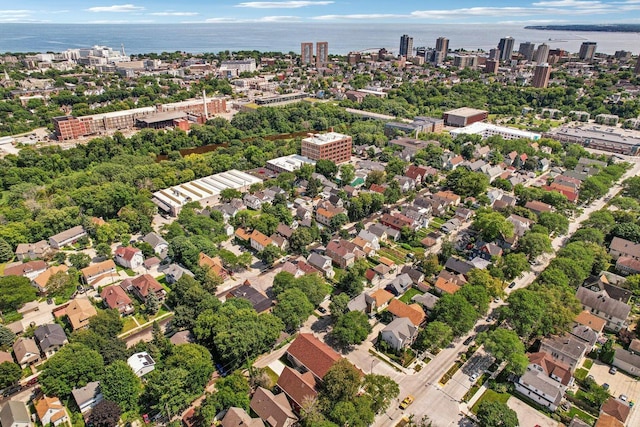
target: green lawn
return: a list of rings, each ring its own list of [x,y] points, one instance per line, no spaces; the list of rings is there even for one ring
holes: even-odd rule
[[[575,406],[572,406],[570,410],[567,413],[568,417],[572,419],[575,416],[592,426],[595,424],[596,419],[592,416],[585,412]]]
[[[477,414],[478,409],[481,403],[485,401],[489,402],[493,402],[495,401],[506,404],[507,401],[510,397],[510,395],[506,393],[498,393],[493,390],[488,389],[478,400],[471,409],[471,413]]]
[[[588,370],[583,368],[579,368],[581,369],[577,369],[574,374],[574,377],[579,380],[584,380],[588,374]]]
[[[128,332],[138,326],[133,318],[134,317],[129,316],[124,319],[124,323],[122,331],[122,333]]]
[[[593,365],[594,361],[590,359],[586,359],[583,365],[583,368],[590,370]]]
[[[407,304],[411,304],[413,296],[423,294],[423,292],[415,288],[409,288],[399,299],[399,300]]]

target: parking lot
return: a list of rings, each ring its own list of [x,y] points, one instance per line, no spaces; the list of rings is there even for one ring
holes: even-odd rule
[[[516,412],[519,422],[519,427],[532,427],[536,426],[545,427],[559,427],[560,423],[548,417],[515,397],[511,396],[507,402],[507,406]]]
[[[640,402],[640,382],[620,371],[615,374],[610,374],[609,372],[610,366],[596,360],[589,371],[589,375],[593,376],[597,384],[609,384],[609,391],[612,396],[618,397],[622,394],[626,395],[629,401],[632,401],[636,403]]]

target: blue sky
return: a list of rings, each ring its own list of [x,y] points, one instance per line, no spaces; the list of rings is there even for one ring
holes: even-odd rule
[[[10,5],[6,0],[0,7],[0,23],[15,22],[84,23],[214,23],[347,22],[467,23],[538,24],[555,23],[640,23],[640,0],[515,0],[507,1],[465,0],[448,2],[429,0],[287,0],[265,1],[215,0],[117,0],[113,1],[43,0],[28,0]]]

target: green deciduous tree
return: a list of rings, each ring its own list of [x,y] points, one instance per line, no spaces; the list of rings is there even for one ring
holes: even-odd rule
[[[210,352],[203,346],[196,344],[189,343],[171,347],[171,354],[165,359],[165,368],[180,368],[184,369],[188,372],[187,383],[187,389],[190,393],[195,394],[200,393],[209,381],[214,370],[214,366],[212,360]]]
[[[15,340],[16,336],[12,331],[3,325],[0,325],[0,347],[4,349],[5,349],[11,346]]]
[[[278,295],[278,301],[273,311],[274,315],[282,320],[287,330],[292,331],[296,329],[310,316],[313,311],[314,307],[309,301],[307,297],[300,289],[295,288],[291,288],[286,290]]]
[[[28,278],[21,276],[8,276],[4,277],[0,277],[0,310],[5,312],[15,310],[19,308],[27,302],[32,301],[36,298],[36,289],[30,285],[30,281]]]
[[[105,399],[116,402],[121,409],[126,412],[135,410],[138,406],[138,400],[142,391],[142,385],[140,380],[131,369],[125,361],[118,360],[106,367],[100,381],[101,390]]]
[[[232,407],[238,407],[248,411],[250,402],[249,397],[250,388],[247,380],[238,370],[227,377],[219,379],[216,383],[216,390],[213,394],[208,394],[200,407],[196,409],[196,414],[201,421],[203,425],[210,425],[213,419],[221,410]]]
[[[347,346],[359,344],[363,342],[371,332],[372,328],[368,321],[368,317],[363,312],[357,311],[353,311],[345,314],[338,319],[335,324],[331,334],[333,338],[337,340],[342,346]]]
[[[372,402],[371,409],[376,413],[380,413],[386,410],[390,404],[399,394],[399,386],[394,380],[386,376],[370,374],[365,376],[363,386],[366,394],[370,397]]]
[[[348,309],[347,307],[350,300],[350,297],[345,293],[338,294],[332,294],[331,301],[329,307],[331,314],[332,319],[336,320],[346,313],[347,313]]]
[[[73,267],[79,270],[84,268],[88,266],[91,261],[91,257],[84,253],[78,252],[80,253],[74,253],[69,255],[68,258],[69,261]]]
[[[524,345],[515,331],[499,328],[489,332],[480,334],[478,338],[478,342],[484,344],[485,349],[494,356],[499,363],[504,362],[508,362],[507,369],[516,375],[522,375],[526,369],[528,364],[528,360],[525,354],[525,349]]]
[[[453,339],[453,331],[451,327],[445,323],[440,321],[431,321],[424,329],[420,331],[415,344],[417,349],[426,350],[433,353],[448,346]]]
[[[519,423],[516,412],[503,403],[495,401],[492,402],[488,401],[480,403],[477,416],[480,427],[517,427]]]
[[[553,252],[550,238],[546,234],[528,232],[520,240],[518,244],[518,250],[526,255],[531,260],[532,260],[545,253],[549,253]]]
[[[448,294],[442,296],[434,306],[433,315],[434,319],[449,325],[452,329],[454,336],[460,336],[471,330],[479,315],[471,303],[462,296],[456,293],[452,295]]]
[[[514,232],[514,228],[513,224],[506,220],[507,219],[498,212],[485,210],[481,210],[476,213],[476,217],[473,223],[473,227],[480,231],[482,237],[485,241],[490,242],[501,236],[507,237],[512,237]]]
[[[69,396],[73,388],[84,386],[89,382],[98,380],[101,376],[104,368],[104,364],[102,356],[97,352],[79,343],[70,343],[62,348],[45,363],[39,381],[45,394],[57,396],[64,398]]]
[[[567,233],[569,225],[569,221],[567,217],[559,213],[549,212],[541,212],[538,218],[538,224],[543,226],[552,233],[557,234],[563,234]]]
[[[21,367],[12,362],[4,362],[0,364],[0,389],[4,388],[16,383],[21,377],[22,373]]]
[[[360,372],[347,358],[341,358],[328,370],[324,377],[320,392],[323,398],[333,403],[343,401],[353,401],[358,393],[362,380]]]

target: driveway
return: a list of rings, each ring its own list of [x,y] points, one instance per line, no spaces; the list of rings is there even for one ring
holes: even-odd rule
[[[630,401],[634,401],[636,403],[640,402],[640,382],[620,371],[613,375],[608,373],[610,366],[599,361],[595,361],[589,372],[597,383],[601,385],[606,383],[610,386],[609,391],[612,396],[618,397],[622,394],[626,395]]]
[[[518,399],[512,396],[507,400],[507,405],[517,413],[520,427],[533,427],[538,425],[542,427],[557,427],[561,424],[556,421],[539,412],[530,406]]]

